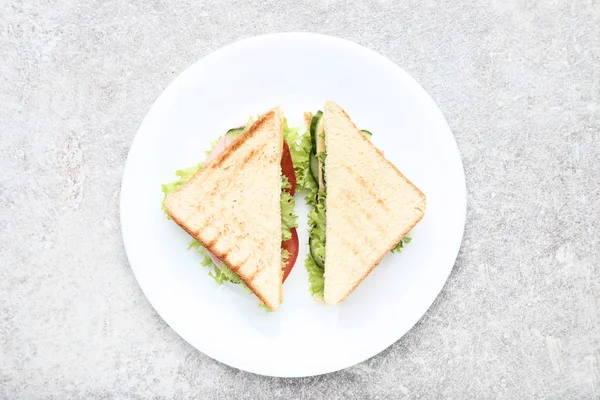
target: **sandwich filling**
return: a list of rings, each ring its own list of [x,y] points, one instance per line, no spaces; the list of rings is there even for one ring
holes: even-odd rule
[[[327,186],[325,163],[327,156],[325,145],[325,133],[322,118],[322,110],[314,114],[305,115],[309,132],[305,134],[296,149],[296,153],[302,153],[294,162],[299,188],[308,190],[305,200],[312,208],[308,215],[309,233],[309,244],[310,250],[305,261],[305,266],[309,276],[309,293],[319,299],[324,297],[324,276],[326,233],[326,208]],[[406,236],[390,251],[398,252],[412,240]],[[368,138],[372,136],[371,132],[362,129],[363,134]]]
[[[282,272],[284,282],[291,271],[297,258],[299,245],[296,229],[297,225],[297,217],[294,212],[295,202],[293,197],[296,187],[296,178],[290,152],[290,146],[295,147],[296,143],[288,143],[289,138],[298,138],[298,128],[289,128],[284,118],[283,123],[284,144],[283,144],[281,166],[282,171],[281,200],[282,244],[281,256]],[[187,182],[199,171],[203,169],[204,165],[215,158],[237,139],[246,129],[250,127],[253,122],[251,118],[249,122],[245,127],[231,129],[223,136],[211,144],[211,150],[206,152],[207,160],[198,164],[175,172],[178,179],[172,182],[162,185],[162,191],[165,197],[170,193],[182,186]],[[188,249],[194,249],[203,257],[201,262],[203,266],[210,268],[209,275],[219,284],[226,282],[242,285],[246,290],[250,291],[238,275],[231,270],[228,266],[212,253],[206,249],[197,240],[193,239],[189,244]]]

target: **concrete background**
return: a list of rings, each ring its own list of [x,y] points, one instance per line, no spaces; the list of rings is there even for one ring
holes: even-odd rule
[[[293,398],[452,399],[600,399],[600,3],[596,0],[470,0],[290,1],[286,0],[222,1],[148,1],[0,0],[0,399]],[[152,102],[176,75],[199,58],[239,38],[276,31],[313,31],[348,38],[388,56],[416,78],[439,104],[456,137],[464,161],[468,190],[468,215],[464,243],[453,272],[440,297],[413,330],[383,353],[346,371],[305,379],[274,379],[241,372],[209,359],[179,338],[151,308],[130,272],[120,237],[118,205],[120,183],[127,152],[137,128]]]

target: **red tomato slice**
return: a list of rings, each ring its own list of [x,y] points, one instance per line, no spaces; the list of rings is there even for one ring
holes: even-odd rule
[[[287,190],[291,196],[294,196],[296,188],[296,178],[292,159],[288,144],[284,141],[283,146],[281,164],[282,174],[286,176],[291,186],[291,188]],[[282,249],[286,249],[290,255],[284,269],[283,282],[284,282],[294,266],[297,259],[299,248],[299,241],[296,229],[291,227],[291,232],[292,238],[282,243]]]
[[[292,238],[282,243],[282,249],[286,249],[290,255],[288,259],[287,263],[284,269],[283,282],[284,282],[291,271],[296,262],[298,254],[299,248],[299,241],[297,233],[296,228],[291,228]]]
[[[282,153],[281,164],[282,174],[286,176],[292,188],[288,190],[291,196],[294,196],[296,188],[296,179],[293,162],[291,156],[288,144],[284,140]]]

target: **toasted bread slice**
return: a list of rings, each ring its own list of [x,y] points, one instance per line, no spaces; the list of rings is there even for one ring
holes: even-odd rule
[[[237,139],[184,185],[168,195],[165,201],[165,208],[172,219],[235,272],[263,303],[271,310],[277,310],[282,298],[281,235],[281,195],[282,113],[277,107],[263,115]]]
[[[329,100],[324,107],[324,120],[326,147],[325,174],[327,188],[326,207],[326,255],[324,267],[324,303],[337,304],[345,299],[378,264],[381,260],[423,217],[426,204],[425,195],[406,178],[357,128],[343,109]]]

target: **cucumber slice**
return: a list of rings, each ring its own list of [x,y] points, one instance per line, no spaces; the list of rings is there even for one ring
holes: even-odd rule
[[[318,184],[319,178],[319,161],[314,153],[311,153],[310,158],[310,170],[313,177]]]
[[[231,129],[227,131],[228,132],[224,135],[231,139],[235,139],[239,137],[245,129],[245,127],[241,126],[243,127],[233,128]]]
[[[372,133],[370,131],[366,130],[361,130],[361,131],[366,137],[370,139],[372,137]]]
[[[311,123],[310,128],[310,132],[312,143],[313,152],[314,151],[316,151],[317,135],[317,127],[323,115],[323,112],[319,110],[313,117]]]
[[[320,110],[317,114],[318,118],[314,128],[313,139],[316,143],[316,147],[314,149],[315,156],[318,156],[320,154],[325,154],[325,141],[324,122],[322,118],[323,113]],[[319,175],[315,178],[317,181],[320,189],[324,189],[325,185],[324,178],[324,166],[319,157],[316,157],[318,161],[318,166],[317,170]]]
[[[312,242],[309,238],[309,246],[311,254],[312,257],[317,265],[318,266],[322,268],[324,268],[324,260],[321,260],[316,254],[313,250],[312,243]]]

